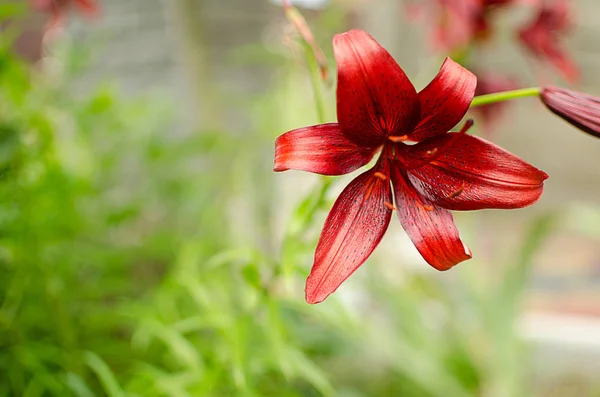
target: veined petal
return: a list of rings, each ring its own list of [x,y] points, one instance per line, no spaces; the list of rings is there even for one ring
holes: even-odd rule
[[[427,164],[409,171],[410,179],[418,190],[436,205],[452,210],[474,210],[490,208],[509,209],[525,207],[532,204],[538,200],[543,191],[543,182],[548,178],[547,174],[527,163],[518,157],[494,144],[474,136],[456,133],[450,133],[410,147],[415,157],[424,156],[426,152],[433,153],[437,147],[440,154]]]
[[[389,53],[366,32],[357,29],[335,36],[333,43],[338,70],[337,95],[337,111],[338,121],[344,133],[352,140],[361,145],[375,146],[383,142],[387,135],[405,135],[415,126],[419,116],[419,103],[416,90],[404,72]]]
[[[336,290],[358,267],[362,265],[379,243],[388,227],[391,218],[392,198],[390,182],[384,175],[388,172],[379,165],[357,177],[345,188],[336,201],[326,220],[316,249],[313,266],[306,283],[306,299],[308,303],[319,303]]]
[[[457,125],[467,112],[474,96],[477,80],[474,74],[449,58],[446,58],[438,74],[419,94],[421,114],[419,122],[414,131],[408,134],[411,140],[420,141],[437,135],[444,134]]]
[[[349,173],[368,163],[374,155],[376,149],[361,147],[350,141],[341,131],[337,123],[330,123],[296,129],[288,132],[278,137],[275,143],[275,154],[274,171],[278,172],[292,169],[305,171],[325,175],[340,175]]]
[[[437,207],[418,193],[407,178],[407,174],[398,167],[392,167],[391,175],[396,204],[397,215],[404,229],[417,249],[425,260],[432,266],[438,270],[446,270],[463,261],[471,258],[471,252],[461,241],[451,213],[447,210]]]

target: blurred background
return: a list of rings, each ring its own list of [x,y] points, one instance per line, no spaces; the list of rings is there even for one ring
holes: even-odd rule
[[[335,119],[335,69],[331,46],[332,35],[355,27],[368,31],[392,53],[419,90],[428,83],[448,54],[478,73],[481,89],[488,76],[500,75],[516,87],[556,84],[600,96],[600,3],[596,0],[576,0],[569,3],[572,24],[559,43],[581,71],[577,82],[548,67],[519,40],[518,30],[530,23],[548,2],[516,1],[488,12],[494,29],[451,48],[432,43],[432,31],[450,23],[442,1],[362,0],[294,1],[328,60],[328,77],[321,79],[313,52],[286,17],[280,2],[265,0],[33,0],[0,0],[0,396],[460,396],[600,396],[600,167],[600,143],[550,114],[536,98],[525,98],[498,109],[473,114],[477,133],[504,147],[551,175],[540,202],[522,210],[454,213],[461,235],[473,252],[474,258],[443,274],[431,269],[421,258],[396,221],[371,259],[322,305],[305,304],[303,288],[323,221],[335,198],[352,176],[330,180],[300,172],[272,173],[274,139],[290,129]],[[321,95],[326,106],[320,115],[314,101]]]

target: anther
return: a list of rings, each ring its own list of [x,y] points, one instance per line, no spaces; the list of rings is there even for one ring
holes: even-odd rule
[[[386,175],[380,172],[376,172],[374,173],[374,177],[375,177],[383,181],[387,180],[387,179]]]
[[[430,150],[428,150],[424,153],[428,156],[432,156],[434,155],[438,152],[438,148],[434,148]]]
[[[425,210],[428,211],[433,211],[434,209],[435,208],[431,205],[428,205],[424,204],[422,205]]]
[[[474,124],[474,123],[473,119],[469,119],[465,121],[465,123],[459,132],[461,134],[465,134]]]
[[[463,183],[459,189],[458,187],[458,189],[447,196],[445,197],[449,199],[450,199],[454,198],[458,196],[463,192],[465,188],[465,184]]]
[[[388,139],[393,142],[396,143],[402,142],[408,140],[408,135],[404,135],[400,136],[388,136]]]
[[[392,211],[396,210],[396,208],[393,204],[388,202],[384,202],[384,206],[388,209]]]

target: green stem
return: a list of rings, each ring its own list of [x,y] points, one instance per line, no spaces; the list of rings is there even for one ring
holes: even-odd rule
[[[319,65],[315,56],[309,44],[305,42],[304,45],[310,76],[316,108],[317,114],[318,123],[325,123],[326,121],[325,106],[323,96],[322,88],[322,84]]]
[[[470,106],[471,107],[481,106],[504,101],[525,97],[535,96],[539,96],[541,88],[537,87],[530,87],[532,88],[527,88],[509,91],[495,93],[477,96],[473,100]]]
[[[303,247],[301,243],[306,232],[312,225],[317,214],[323,207],[327,200],[327,194],[332,185],[332,178],[321,176],[319,184],[301,203],[295,211],[295,215],[302,213],[302,219],[300,223],[294,223],[293,228],[289,225],[284,238],[282,252],[282,265],[276,268],[271,279],[267,285],[268,292],[282,275],[285,290],[290,291],[292,282],[294,257]],[[326,109],[323,96],[322,83],[319,64],[308,42],[303,42],[305,51],[307,64],[311,81],[315,103],[318,123],[326,123]],[[307,204],[306,210],[302,207]]]
[[[320,66],[316,57],[309,43],[304,42],[305,51],[312,85],[316,109],[317,115],[317,121],[322,124],[326,122],[326,109],[323,96]],[[329,177],[321,176],[322,187],[320,205],[324,202],[328,191],[331,186],[332,182]]]

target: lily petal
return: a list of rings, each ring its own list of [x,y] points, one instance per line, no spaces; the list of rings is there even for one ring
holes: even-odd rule
[[[316,249],[313,266],[306,283],[306,301],[312,304],[321,302],[338,288],[358,267],[362,265],[379,243],[388,227],[391,217],[391,209],[392,195],[389,180],[382,178],[387,171],[378,166],[358,176],[345,188],[336,201],[326,220]]]
[[[305,171],[325,175],[342,175],[353,171],[368,163],[373,157],[375,150],[358,146],[343,135],[337,123],[330,123],[296,129],[288,132],[278,137],[275,144],[275,154],[274,171],[278,172],[292,169]]]
[[[477,80],[474,74],[449,58],[446,58],[438,74],[419,94],[421,114],[419,122],[415,129],[409,136],[410,140],[419,141],[445,133],[457,125],[467,112],[474,96]]]
[[[336,35],[333,42],[335,56],[338,69],[337,98],[337,111],[338,121],[344,134],[359,145],[376,146],[384,142],[387,135],[404,135],[416,125],[419,115],[419,102],[416,90],[404,72],[390,54],[366,32],[359,30],[352,30],[346,33]]]
[[[401,223],[411,240],[426,262],[438,270],[446,270],[463,261],[471,258],[471,252],[461,241],[451,213],[447,210],[437,207],[417,192],[408,179],[406,174],[398,167],[393,167],[391,176],[393,185],[398,217]]]
[[[543,190],[543,182],[548,178],[547,174],[527,163],[513,154],[483,139],[469,135],[457,133],[450,133],[410,147],[415,157],[433,152],[438,148],[440,154],[427,164],[409,171],[410,179],[418,190],[436,205],[452,210],[474,210],[490,208],[511,209],[524,207],[532,204],[538,200]]]

